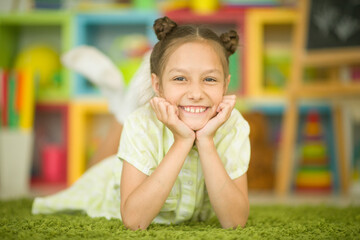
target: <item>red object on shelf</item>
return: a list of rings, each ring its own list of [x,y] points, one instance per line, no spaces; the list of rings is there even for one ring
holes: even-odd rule
[[[36,175],[32,177],[32,185],[49,187],[60,184],[63,185],[67,183],[67,159],[68,137],[68,115],[69,109],[66,103],[58,102],[60,103],[37,103],[36,108],[37,119],[35,122],[35,153],[39,153],[34,156],[34,161],[33,166],[36,170]],[[51,148],[55,148],[54,147],[58,149],[59,155],[63,154],[61,158],[58,157],[58,161],[63,163],[59,169],[60,172],[52,176],[50,169],[46,168],[46,156],[51,156]],[[56,131],[48,130],[56,127]],[[45,152],[50,151],[50,154]],[[53,121],[55,117],[56,121]]]
[[[41,152],[43,181],[48,182],[65,182],[66,178],[66,163],[65,152],[64,148],[60,145],[54,145],[50,144],[44,146]]]

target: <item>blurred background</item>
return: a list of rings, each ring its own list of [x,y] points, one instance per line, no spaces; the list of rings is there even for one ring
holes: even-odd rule
[[[251,141],[252,153],[248,177],[250,197],[255,202],[306,202],[359,203],[360,191],[360,49],[360,1],[310,0],[160,0],[1,0],[0,5],[0,195],[4,198],[27,195],[34,196],[53,193],[74,183],[88,167],[89,163],[109,129],[111,118],[106,101],[97,88],[85,78],[65,68],[60,61],[61,54],[80,45],[91,45],[100,50],[113,61],[128,83],[140,64],[143,54],[157,42],[151,26],[156,18],[167,15],[179,24],[195,23],[209,26],[219,33],[234,29],[240,34],[240,47],[230,60],[231,83],[228,92],[238,95],[237,107],[251,125]]]

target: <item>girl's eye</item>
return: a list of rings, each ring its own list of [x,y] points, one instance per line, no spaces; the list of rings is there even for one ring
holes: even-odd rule
[[[177,77],[173,79],[176,81],[185,81],[185,78],[183,77]]]
[[[216,79],[209,77],[208,77],[204,79],[204,81],[209,82],[216,82]]]

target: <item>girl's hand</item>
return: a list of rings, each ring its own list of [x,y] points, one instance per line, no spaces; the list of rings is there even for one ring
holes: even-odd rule
[[[234,95],[227,95],[223,97],[223,100],[219,105],[217,109],[218,114],[211,119],[210,119],[204,127],[196,132],[196,142],[202,141],[204,139],[208,140],[212,140],[217,130],[230,116],[233,109],[235,105],[236,100],[236,96]]]
[[[168,127],[172,132],[174,136],[174,140],[178,140],[183,139],[190,140],[193,142],[195,139],[195,132],[187,126],[184,122],[179,119],[178,114],[178,108],[175,106],[171,104],[163,98],[159,97],[155,97],[149,101],[158,119]]]

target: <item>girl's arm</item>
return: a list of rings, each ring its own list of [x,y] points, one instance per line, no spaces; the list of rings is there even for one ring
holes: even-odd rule
[[[176,115],[176,109],[161,98],[155,98],[151,103],[159,120],[166,124],[174,134],[174,142],[157,168],[150,176],[147,176],[125,161],[124,160],[121,182],[121,213],[123,222],[126,227],[133,230],[140,229],[146,229],[152,221],[159,213],[173,186],[187,156],[193,145],[195,137],[195,133],[184,124],[179,123]]]
[[[154,172],[149,176],[147,176],[125,161],[124,160],[121,182],[121,213],[123,222],[126,227],[133,230],[142,229],[146,229],[157,215],[160,211],[172,188],[181,169],[185,159],[194,142],[176,141],[171,147],[166,155]]]
[[[198,141],[197,145],[206,185],[207,191],[208,192],[211,204],[223,228],[235,228],[238,226],[245,227],[249,213],[249,207],[247,185],[247,176],[245,174],[234,180],[231,179],[225,169],[217,152],[213,141]]]
[[[206,186],[212,206],[223,228],[234,228],[238,226],[245,227],[249,213],[249,207],[247,185],[247,179],[246,174],[234,180],[231,179],[226,171],[218,154],[214,143],[213,138],[217,130],[230,116],[235,104],[235,96],[224,96],[223,102],[219,105],[217,117],[216,116],[208,122],[204,128],[196,132],[196,144],[198,148],[201,163],[204,175]]]

